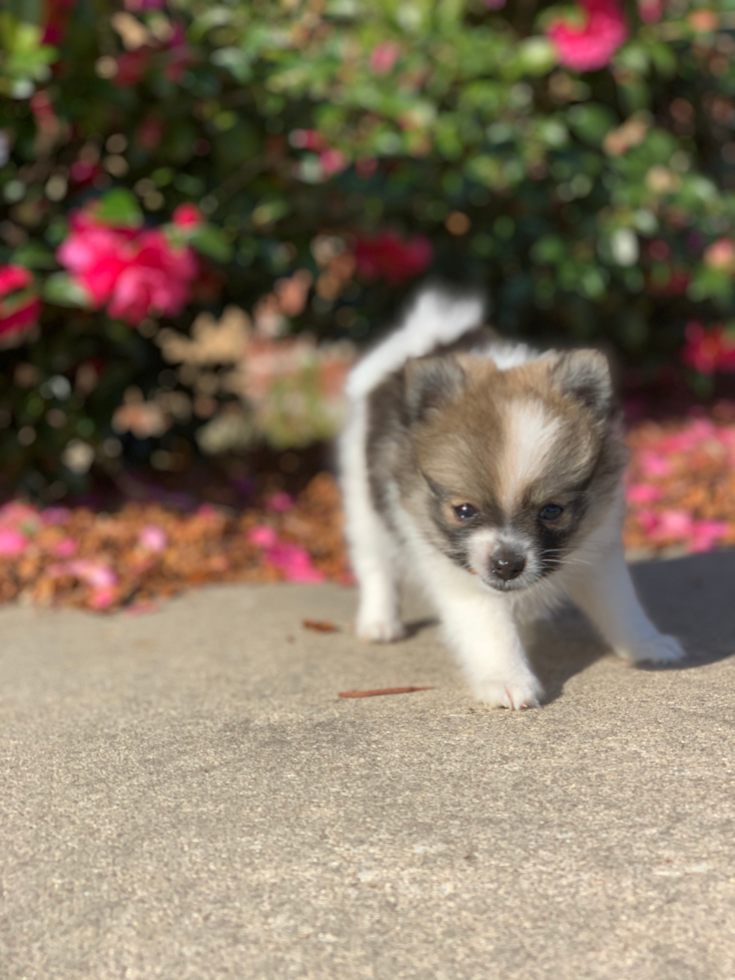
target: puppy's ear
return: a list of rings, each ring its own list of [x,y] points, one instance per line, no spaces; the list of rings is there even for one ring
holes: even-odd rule
[[[452,357],[429,357],[409,360],[405,367],[405,391],[406,405],[411,422],[422,422],[431,411],[439,409],[448,402],[454,400],[463,389],[466,377],[461,365]]]
[[[594,350],[581,350],[554,354],[555,360],[551,367],[551,378],[564,394],[586,406],[601,422],[610,418],[615,412],[613,385],[608,360],[602,353]]]

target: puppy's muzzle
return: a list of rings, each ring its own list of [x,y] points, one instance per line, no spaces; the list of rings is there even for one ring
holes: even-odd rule
[[[495,550],[491,558],[490,565],[490,570],[494,578],[501,580],[503,582],[508,582],[516,578],[522,574],[526,565],[526,557],[510,548],[501,546]]]

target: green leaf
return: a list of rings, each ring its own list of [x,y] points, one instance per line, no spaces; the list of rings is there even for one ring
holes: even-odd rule
[[[655,42],[648,45],[648,52],[655,67],[661,74],[667,77],[671,77],[676,73],[678,65],[677,55],[672,45],[662,42]]]
[[[517,54],[519,66],[523,71],[531,75],[543,75],[550,71],[558,63],[558,57],[552,43],[546,37],[537,36],[524,39],[518,46]]]
[[[142,226],[144,222],[143,215],[135,195],[130,191],[124,188],[115,188],[102,196],[96,203],[94,209],[95,217],[104,223],[120,227],[137,228]]]
[[[40,243],[31,240],[13,251],[11,258],[11,262],[25,266],[31,269],[55,269],[57,265],[53,252]]]
[[[615,116],[608,107],[598,104],[580,104],[570,108],[567,113],[567,118],[571,128],[576,135],[585,142],[594,145],[599,145],[610,130],[614,128],[616,124]]]
[[[89,308],[90,304],[88,296],[81,286],[74,282],[66,272],[56,272],[47,278],[42,288],[42,298],[47,302],[55,305],[73,307]]]
[[[199,252],[217,261],[226,262],[230,260],[232,255],[232,247],[220,229],[210,224],[206,224],[193,232],[189,238],[190,244]]]
[[[555,264],[563,258],[567,253],[567,247],[564,241],[558,235],[548,234],[542,237],[532,246],[531,253],[533,259],[538,262]]]

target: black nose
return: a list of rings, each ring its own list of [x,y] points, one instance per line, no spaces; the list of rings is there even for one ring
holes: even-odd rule
[[[494,553],[491,559],[491,571],[494,576],[504,581],[509,581],[518,577],[524,570],[526,561],[525,556],[505,547],[499,547]]]

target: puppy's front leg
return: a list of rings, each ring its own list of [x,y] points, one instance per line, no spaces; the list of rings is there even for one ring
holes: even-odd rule
[[[622,548],[617,546],[614,551],[595,561],[594,565],[569,581],[569,593],[571,598],[588,617],[617,655],[632,662],[675,662],[683,658],[685,654],[678,640],[674,637],[661,634],[650,621],[637,598]]]
[[[516,709],[537,707],[543,695],[543,689],[531,670],[508,602],[503,595],[476,594],[472,596],[435,596],[448,640],[457,653],[470,682],[475,697],[488,705]]]

